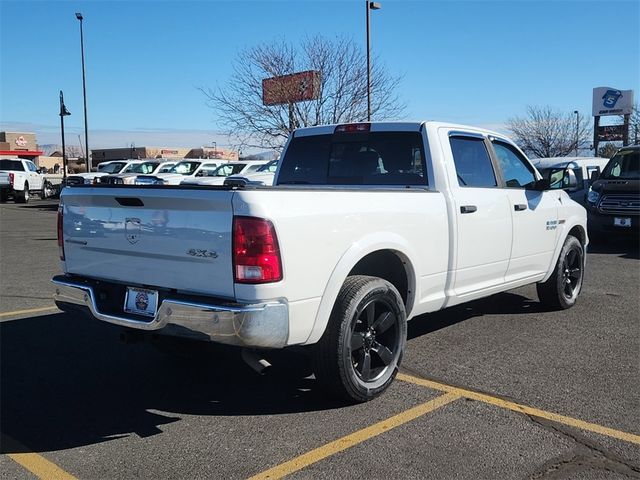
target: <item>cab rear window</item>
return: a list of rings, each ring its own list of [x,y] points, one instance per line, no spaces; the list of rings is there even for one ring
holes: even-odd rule
[[[0,170],[7,171],[24,171],[24,168],[22,162],[18,160],[4,159],[0,160]]]
[[[290,142],[283,159],[278,184],[345,185],[373,185],[400,186],[415,185],[424,186],[428,184],[426,174],[424,153],[421,134],[417,132],[367,132],[363,133],[344,133],[295,137]]]

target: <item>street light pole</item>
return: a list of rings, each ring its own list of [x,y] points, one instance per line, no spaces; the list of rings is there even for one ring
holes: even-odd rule
[[[381,8],[381,4],[377,2],[366,0],[366,21],[367,51],[367,120],[371,122],[371,70],[370,47],[370,10],[377,10]]]
[[[64,116],[71,115],[64,104],[63,92],[61,91],[59,92],[60,106],[60,113],[59,113],[61,121],[62,150],[63,164],[63,186],[66,186],[67,171],[66,148],[65,144],[64,121]]]
[[[576,109],[574,112],[574,113],[576,116],[576,140],[575,153],[576,157],[578,156],[579,136],[579,113]]]
[[[90,170],[89,152],[87,119],[87,110],[86,89],[85,66],[84,52],[83,35],[83,16],[79,11],[74,14],[80,23],[81,51],[82,65],[83,94],[84,108],[85,147],[85,161],[86,171],[89,172]]]

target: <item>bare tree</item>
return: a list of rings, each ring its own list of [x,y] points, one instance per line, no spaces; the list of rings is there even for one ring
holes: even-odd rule
[[[577,126],[576,115],[572,113],[565,114],[555,111],[550,107],[527,106],[527,117],[515,117],[508,120],[507,127],[512,133],[517,144],[528,154],[539,158],[550,157],[567,156],[589,145],[591,137],[590,124],[590,117],[584,115],[580,117],[580,121]]]
[[[609,142],[599,147],[598,152],[598,156],[601,157],[606,158],[610,158],[617,152],[620,147],[614,143]]]
[[[346,38],[330,39],[318,35],[304,39],[298,46],[284,41],[278,41],[241,51],[234,62],[232,75],[225,87],[214,89],[201,87],[209,105],[227,129],[227,133],[246,146],[276,148],[281,147],[289,134],[291,119],[295,126],[302,126],[363,121],[367,118],[366,56],[354,41]],[[317,99],[293,104],[292,119],[288,105],[262,105],[262,79],[310,70],[320,71],[319,95]],[[372,117],[376,119],[394,119],[402,115],[405,107],[399,100],[396,91],[400,83],[400,78],[390,74],[377,60],[372,65]]]

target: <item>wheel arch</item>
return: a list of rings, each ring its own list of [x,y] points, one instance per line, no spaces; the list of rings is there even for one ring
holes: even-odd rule
[[[390,233],[372,235],[352,244],[348,250],[343,254],[327,282],[316,315],[312,330],[305,343],[316,343],[324,333],[339,292],[347,277],[351,275],[368,275],[382,278],[393,284],[399,292],[404,302],[408,318],[415,304],[418,276],[415,268],[417,256],[413,250],[401,236]]]
[[[540,282],[545,282],[551,277],[563,246],[568,236],[574,236],[579,240],[583,247],[585,253],[583,262],[586,264],[586,250],[588,243],[588,237],[586,229],[586,218],[584,223],[577,221],[569,222],[568,220],[565,224],[565,227],[562,231],[553,254],[547,273]]]

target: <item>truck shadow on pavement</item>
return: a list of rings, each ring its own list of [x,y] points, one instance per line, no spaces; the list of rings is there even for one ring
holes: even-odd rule
[[[523,314],[546,313],[551,311],[538,301],[516,293],[506,292],[452,307],[417,317],[408,322],[407,338],[410,340],[459,323],[474,317],[480,317],[484,315],[518,315]]]
[[[301,358],[283,357],[285,368],[276,364],[271,374],[259,376],[241,361],[239,349],[224,348],[211,344],[195,344],[189,359],[162,354],[147,342],[128,345],[118,341],[122,329],[74,314],[58,314],[0,322],[0,431],[3,435],[0,453],[14,453],[26,451],[54,451],[99,443],[133,434],[146,437],[162,433],[160,426],[180,421],[182,415],[221,416],[270,415],[342,408],[344,404],[327,398],[317,387],[314,378],[304,378]],[[546,312],[540,303],[517,293],[508,292],[419,317],[409,323],[408,338],[412,339],[478,316],[498,314],[531,314]]]
[[[259,376],[242,363],[238,350],[215,349],[196,355],[195,361],[181,361],[160,353],[147,343],[125,345],[118,340],[120,329],[70,314],[61,313],[0,323],[0,431],[3,435],[0,453],[14,453],[24,451],[54,451],[98,443],[133,434],[144,437],[162,433],[159,427],[180,420],[181,414],[219,416],[256,415],[325,410],[343,406],[324,397],[313,384],[314,380],[288,375]]]

